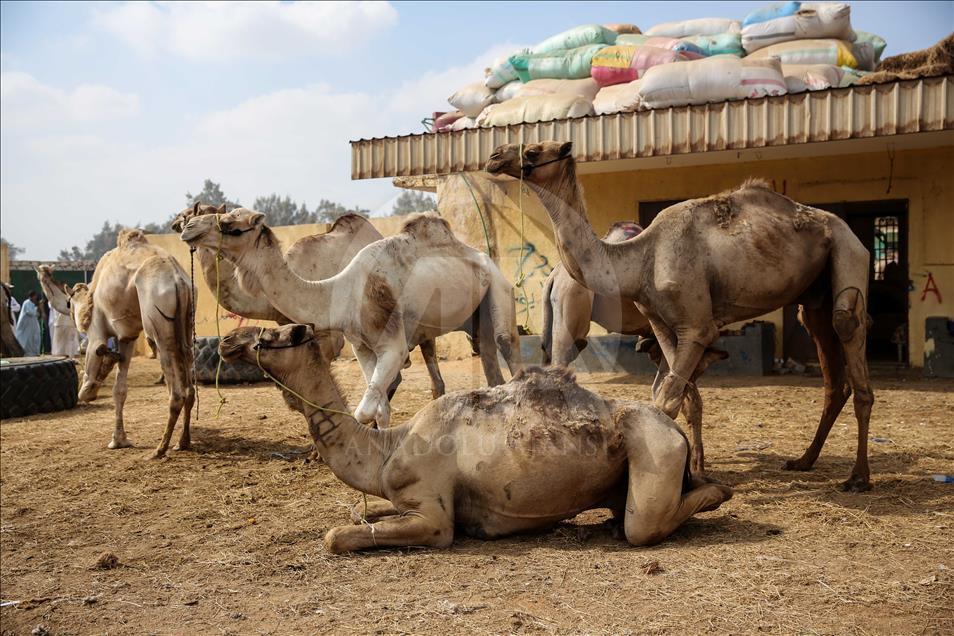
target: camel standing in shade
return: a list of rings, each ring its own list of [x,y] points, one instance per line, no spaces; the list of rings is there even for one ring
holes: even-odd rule
[[[249,327],[238,328],[223,339],[218,350],[224,359],[258,363],[296,394],[283,389],[287,402],[305,415],[325,462],[340,480],[359,491],[385,500],[371,503],[364,521],[330,529],[323,540],[328,551],[335,553],[391,546],[451,546],[455,532],[484,539],[546,529],[587,509],[609,508],[632,546],[659,543],[695,513],[715,509],[733,496],[730,488],[712,483],[693,488],[688,484],[686,438],[672,420],[652,406],[624,400],[607,400],[582,388],[566,369],[533,367],[520,371],[509,383],[497,387],[451,393],[430,403],[404,424],[383,430],[370,429],[342,413],[348,409],[307,325],[290,325],[263,331]]]
[[[188,244],[218,249],[235,264],[241,279],[258,281],[262,292],[283,315],[319,330],[341,330],[352,344],[369,386],[354,415],[360,422],[388,426],[391,410],[385,393],[405,362],[409,350],[421,342],[458,329],[479,311],[480,357],[489,385],[501,384],[503,379],[496,356],[498,348],[514,373],[520,363],[512,287],[488,256],[462,243],[453,235],[447,222],[438,216],[422,214],[410,215],[400,233],[367,246],[337,275],[318,281],[306,281],[291,270],[272,231],[264,223],[264,214],[240,208],[226,214],[191,217],[180,235]]]
[[[867,440],[873,397],[865,355],[869,253],[847,224],[836,215],[795,202],[771,190],[763,181],[748,181],[737,189],[705,198],[686,201],[664,209],[640,235],[622,244],[599,241],[589,223],[572,153],[572,144],[552,141],[522,146],[511,144],[498,147],[487,162],[487,172],[521,178],[540,198],[552,222],[561,259],[571,277],[595,293],[607,296],[632,298],[649,321],[664,356],[652,390],[656,405],[672,418],[678,412],[705,351],[725,324],[750,319],[791,303],[801,304],[800,317],[816,343],[825,383],[825,404],[814,440],[801,458],[785,463],[787,469],[808,470],[814,465],[834,422],[853,390],[858,430],[857,456],[850,478],[842,485],[845,490],[861,491],[870,489]]]
[[[187,275],[175,259],[159,247],[149,244],[140,230],[123,230],[118,235],[116,247],[99,260],[90,285],[78,284],[71,289],[64,289],[53,281],[48,269],[38,271],[41,284],[56,309],[68,311],[79,330],[88,336],[83,383],[78,398],[85,403],[95,400],[99,389],[114,365],[119,365],[113,392],[115,404],[115,426],[109,448],[114,449],[133,446],[124,429],[123,409],[127,393],[127,376],[136,341],[142,331],[155,346],[169,393],[169,413],[165,432],[155,452],[155,457],[162,457],[168,449],[173,431],[181,413],[183,425],[177,448],[184,451],[191,446],[190,429],[191,409],[194,403],[192,308],[191,284]],[[118,350],[109,349],[108,342],[111,337],[118,343]]]

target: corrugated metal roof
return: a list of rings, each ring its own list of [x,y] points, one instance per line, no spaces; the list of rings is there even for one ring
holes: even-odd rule
[[[954,129],[954,75],[755,99],[499,127],[359,140],[352,142],[352,179],[444,174],[480,170],[495,147],[505,143],[530,143],[543,140],[573,140],[575,158],[580,162],[593,162],[856,139]]]

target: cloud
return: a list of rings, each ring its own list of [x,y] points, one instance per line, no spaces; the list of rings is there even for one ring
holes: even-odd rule
[[[447,108],[446,97],[458,84],[479,79],[488,60],[512,49],[509,45],[494,46],[468,62],[445,70],[431,71],[388,90],[341,91],[326,83],[267,93],[199,116],[176,135],[158,143],[128,132],[131,126],[88,128],[80,116],[71,115],[70,124],[59,128],[45,128],[34,123],[2,138],[2,183],[0,203],[4,211],[4,236],[27,249],[29,258],[53,258],[61,248],[85,242],[105,219],[129,224],[160,221],[182,208],[186,190],[197,191],[206,177],[218,181],[228,195],[250,206],[256,197],[274,192],[315,206],[322,198],[378,212],[390,211],[396,192],[388,179],[351,181],[350,139],[421,131],[420,119],[431,111]],[[7,93],[32,95],[33,104],[46,103],[43,121],[70,109],[81,112],[121,111],[126,98],[110,107],[102,103],[110,91],[56,90],[21,72],[8,87],[4,73],[4,125],[7,121]],[[29,214],[7,214],[7,210],[27,210]],[[20,112],[20,126],[28,125]]]
[[[16,71],[2,71],[0,75],[0,110],[2,114],[2,128],[9,131],[26,132],[38,129],[59,128],[113,121],[134,115],[139,112],[139,98],[134,94],[123,93],[108,86],[93,84],[82,84],[71,90],[63,90],[46,85],[27,73]]]
[[[160,3],[130,2],[109,6],[95,14],[94,23],[141,54],[151,56],[170,53],[192,60],[223,62],[237,59],[276,60],[302,55],[331,54],[351,49],[397,23],[397,11],[387,2],[319,2],[178,2]]]

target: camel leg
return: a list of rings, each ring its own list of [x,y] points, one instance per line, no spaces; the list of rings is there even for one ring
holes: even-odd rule
[[[351,510],[351,518],[354,524],[358,524],[377,521],[385,517],[397,515],[400,514],[391,501],[377,497],[367,496],[367,501],[363,498],[356,503]]]
[[[863,297],[857,289],[849,288],[836,297],[833,318],[834,329],[842,343],[846,362],[848,379],[853,393],[853,403],[858,426],[858,439],[855,464],[850,477],[841,485],[842,491],[861,492],[871,489],[867,447],[870,415],[874,399],[869,377],[866,353],[867,314]]]
[[[410,546],[449,547],[453,540],[453,519],[444,511],[435,504],[422,506],[421,510],[406,514],[388,517],[376,522],[334,527],[326,533],[324,540],[326,549],[333,554],[377,547],[397,546],[401,547]]]
[[[497,386],[505,383],[500,367],[497,355],[498,351],[495,338],[493,320],[489,314],[493,311],[489,301],[488,293],[481,302],[478,310],[477,331],[480,343],[479,354],[482,367],[488,386]]]
[[[702,435],[702,418],[703,406],[701,396],[695,383],[691,381],[687,386],[685,399],[681,408],[691,432],[690,443],[690,475],[693,486],[699,486],[710,482],[705,475],[704,460],[704,451]]]
[[[623,426],[629,465],[628,484],[624,529],[627,540],[632,545],[643,546],[658,543],[674,531],[687,519],[698,512],[714,510],[734,494],[728,486],[710,483],[694,488],[684,494],[682,490],[687,454],[687,441],[673,421],[659,412],[643,408],[626,416]]]
[[[812,468],[819,455],[833,425],[851,393],[846,376],[843,350],[832,323],[831,302],[819,309],[801,308],[801,320],[814,340],[824,381],[825,391],[824,405],[819,423],[813,440],[800,458],[787,461],[782,469],[789,470],[807,471]]]
[[[445,385],[443,381],[438,363],[435,347],[435,341],[432,339],[427,339],[420,342],[419,347],[424,360],[430,378],[432,389],[432,398],[435,399],[445,394]]]
[[[120,359],[118,363],[118,369],[113,392],[115,411],[115,426],[111,441],[107,448],[114,449],[132,447],[133,443],[128,439],[124,427],[123,410],[128,391],[128,371],[135,345],[135,341],[119,342]]]
[[[677,343],[674,359],[670,361],[671,370],[662,381],[654,400],[655,405],[670,417],[675,418],[682,406],[685,396],[687,385],[702,359],[706,349],[719,333],[712,324],[709,329],[684,329],[677,336]]]
[[[485,322],[490,322],[494,341],[498,350],[502,355],[512,376],[522,367],[522,357],[517,326],[516,313],[513,295],[513,288],[507,280],[501,276],[496,280],[492,280],[482,303],[486,303],[489,310],[479,319],[481,329]],[[487,341],[484,337],[482,332],[481,341]]]
[[[404,331],[403,326],[395,330],[396,335],[379,343],[379,348],[375,350],[376,362],[368,387],[354,414],[355,418],[362,423],[368,423],[375,421],[379,428],[385,428],[389,426],[390,418],[390,406],[386,396],[386,390],[397,376],[407,357],[407,346],[403,336]]]
[[[187,408],[183,420],[183,430],[180,436],[178,448],[187,451],[191,443],[190,423],[191,417],[191,407],[194,402],[194,387],[190,384],[189,371],[185,367],[186,361],[175,358],[174,350],[178,347],[176,343],[168,343],[168,346],[160,346],[159,351],[159,356],[163,371],[168,380],[167,384],[169,395],[169,413],[165,430],[162,438],[154,453],[153,458],[162,458],[168,449],[175,426],[183,409]]]

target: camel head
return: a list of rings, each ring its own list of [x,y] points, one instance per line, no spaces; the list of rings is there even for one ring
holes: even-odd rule
[[[484,170],[491,174],[505,174],[515,178],[520,178],[533,183],[543,183],[551,181],[563,173],[568,165],[573,163],[572,142],[545,141],[540,143],[526,144],[522,146],[522,155],[520,144],[505,144],[497,147],[488,160]]]
[[[61,314],[66,315],[71,315],[71,304],[67,285],[57,281],[53,278],[53,267],[48,265],[41,265],[35,268],[39,282],[44,293],[49,300],[52,307]]]
[[[217,207],[212,205],[197,202],[192,206],[184,209],[176,215],[170,225],[171,229],[181,233],[190,219],[199,216],[215,214],[226,214],[226,204],[224,203]]]
[[[255,249],[264,238],[269,245],[273,239],[270,229],[264,224],[265,215],[245,208],[237,208],[227,213],[206,214],[189,218],[181,232],[180,238],[193,247],[203,247],[215,250],[221,250],[225,256],[234,261],[249,251]]]
[[[221,340],[219,346],[219,354],[225,362],[241,361],[255,365],[259,365],[271,375],[281,380],[288,378],[296,370],[313,369],[315,364],[326,366],[316,334],[311,326],[299,324],[288,324],[279,327],[266,329],[250,326],[236,328]]]
[[[64,285],[64,290],[69,297],[68,306],[68,312],[78,330],[83,333],[87,333],[89,329],[92,318],[92,300],[90,291],[88,285],[84,283],[78,283],[71,287]]]

